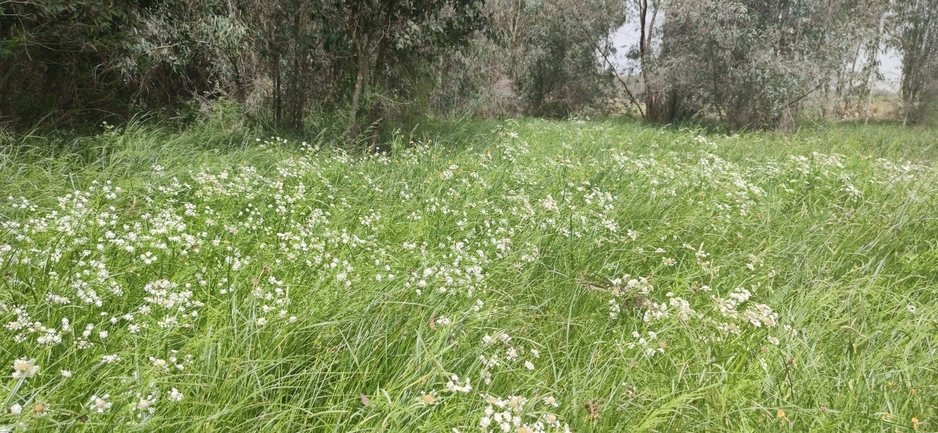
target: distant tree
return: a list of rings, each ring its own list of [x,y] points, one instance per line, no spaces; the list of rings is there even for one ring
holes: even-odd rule
[[[348,109],[346,126],[350,143],[358,140],[363,130],[379,121],[383,106],[394,104],[388,95],[400,93],[409,81],[405,75],[418,64],[425,64],[466,44],[473,33],[485,27],[487,21],[482,0],[328,0],[317,2],[294,0],[242,0],[239,7],[251,19],[256,35],[257,49],[270,81],[272,110],[277,124],[294,129],[303,129],[306,114],[312,105]],[[362,110],[367,109],[369,114],[362,116]],[[372,134],[372,143],[378,138]]]
[[[888,1],[870,1],[865,4],[868,8],[865,13],[857,14],[857,18],[866,18],[867,22],[860,22],[853,38],[854,47],[852,55],[848,55],[843,65],[838,71],[832,86],[823,86],[824,96],[821,108],[821,115],[825,117],[829,114],[854,117],[858,117],[862,114],[865,120],[869,120],[875,82],[880,81],[884,78],[880,71],[880,63],[879,56],[885,47],[884,40],[886,21],[890,14]],[[828,108],[833,108],[832,113],[828,112]]]
[[[485,6],[491,18],[491,25],[485,34],[473,39],[471,46],[460,55],[449,58],[445,69],[452,72],[451,81],[441,89],[441,98],[451,104],[461,100],[478,114],[490,116],[524,114],[533,116],[564,117],[597,103],[610,94],[614,72],[601,58],[601,53],[609,54],[612,48],[608,35],[625,21],[623,3],[598,0],[489,0]]]
[[[483,0],[326,0],[318,2],[295,0],[4,0],[0,2],[0,119],[41,117],[45,114],[107,109],[127,113],[134,109],[158,109],[196,98],[222,96],[254,106],[262,100],[278,126],[301,130],[311,107],[348,110],[349,139],[357,139],[360,131],[380,118],[382,109],[411,81],[404,76],[420,72],[414,67],[452,53],[453,48],[465,45],[472,34],[487,24]],[[364,123],[361,114],[363,104],[371,108]]]
[[[632,49],[628,56],[638,62],[637,66],[642,77],[644,101],[644,111],[639,105],[639,112],[643,118],[653,121],[659,121],[661,116],[659,114],[660,104],[656,102],[659,95],[654,91],[648,91],[649,88],[659,88],[660,84],[654,81],[657,77],[655,70],[655,64],[657,55],[653,44],[660,41],[660,23],[663,18],[662,4],[665,0],[627,0],[630,15],[634,16],[631,20],[633,24],[637,24],[639,32],[639,41]],[[637,104],[637,100],[632,102]]]
[[[124,37],[123,29],[135,23],[134,11],[142,7],[140,3],[111,0],[5,0],[0,3],[0,121],[27,121],[54,115],[61,121],[62,113],[73,115],[90,110],[107,110],[110,105],[127,97],[127,88],[105,84],[120,79],[109,66],[113,54],[120,46]]]
[[[553,117],[566,117],[608,95],[607,91],[615,72],[610,65],[605,64],[599,59],[613,49],[608,35],[624,22],[624,11],[621,5],[603,1],[564,1],[556,0],[535,3],[528,9],[532,22],[524,41],[524,65],[526,69],[522,77],[521,85],[526,114]]]
[[[446,49],[465,45],[475,31],[483,29],[488,22],[483,10],[484,2],[480,0],[372,0],[359,1],[345,0],[340,3],[341,18],[345,25],[350,47],[354,76],[348,120],[350,141],[356,139],[361,130],[359,111],[363,95],[369,92],[379,92],[382,87],[388,86],[393,87],[394,83],[384,80],[393,74],[407,68],[407,62],[424,61],[444,54]],[[373,104],[368,120],[370,125],[379,120],[379,105]],[[373,135],[371,144],[375,145],[377,136]]]
[[[893,14],[890,18],[889,44],[900,52],[902,63],[900,93],[902,104],[902,120],[904,124],[924,121],[930,115],[938,115],[938,59],[938,0],[893,0],[892,5]]]
[[[219,0],[147,0],[129,1],[107,0],[0,0],[0,120],[26,123],[44,118],[80,124],[114,114],[124,116],[136,111],[169,108],[174,110],[194,97],[220,92],[233,95],[237,100],[244,91],[250,72],[244,70],[244,60],[248,57],[243,49],[250,31],[239,19],[231,2]]]
[[[242,101],[248,90],[249,78],[254,72],[249,51],[252,31],[231,2],[216,0],[163,0],[149,2],[148,6],[135,9],[133,25],[125,27],[121,46],[114,50],[109,66],[120,72],[125,82],[135,85],[138,103],[159,106],[171,106],[174,101],[185,101],[193,97],[226,96],[236,101]]]
[[[769,2],[750,0],[633,0],[633,6],[642,32],[637,51],[643,74],[645,107],[649,120],[668,123],[686,120],[702,112],[721,118],[733,129],[748,128],[771,128],[794,122],[806,97],[830,84],[834,75],[848,63],[856,46],[851,43],[879,21],[870,17],[874,0],[859,1],[835,0],[785,0]]]

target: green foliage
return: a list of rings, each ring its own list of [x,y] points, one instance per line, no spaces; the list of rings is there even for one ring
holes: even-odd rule
[[[853,63],[866,42],[877,38],[884,7],[880,2],[794,0],[777,2],[743,1],[673,1],[665,3],[668,17],[660,31],[660,48],[642,64],[650,70],[646,77],[647,106],[652,120],[667,122],[685,121],[701,112],[723,120],[731,130],[775,128],[794,125],[806,98],[833,85],[841,86],[844,65]],[[855,77],[848,74],[850,83]]]
[[[256,88],[278,126],[302,130],[307,113],[350,106],[349,126],[360,130],[379,120],[385,107],[408,102],[413,69],[443,55],[455,46],[463,45],[471,33],[485,25],[486,21],[478,1],[462,0],[393,2],[334,1],[318,3],[290,0],[245,2],[244,12],[250,19],[255,38],[255,48],[260,57],[258,65],[267,81],[263,87]],[[365,109],[375,108],[364,125],[359,121],[358,112],[362,102],[370,102]]]
[[[45,0],[38,2],[4,1],[4,14],[0,18],[0,57],[0,120],[25,125],[47,116],[73,124],[94,123],[108,114],[127,117],[135,111],[175,110],[189,100],[224,98],[242,103],[250,114],[269,112],[275,125],[300,130],[310,109],[331,109],[348,103],[357,82],[360,97],[403,91],[410,65],[437,58],[453,47],[465,44],[469,35],[486,24],[481,2],[474,0],[428,0],[367,2],[343,1],[314,3],[283,0],[233,2],[210,0],[174,0],[154,2],[96,2],[73,0]]]
[[[251,65],[249,53],[250,29],[234,10],[229,10],[225,3],[213,1],[165,1],[137,11],[137,24],[128,30],[129,36],[117,52],[120,56],[116,63],[124,79],[133,82],[143,97],[140,103],[148,103],[158,107],[179,99],[187,100],[193,97],[225,96],[241,101],[247,91]]]
[[[242,48],[246,30],[237,19],[229,19],[225,8],[215,1],[172,1],[150,2],[44,0],[37,2],[6,2],[8,10],[0,20],[0,35],[5,41],[0,71],[0,120],[22,126],[41,120],[63,127],[84,127],[110,117],[127,119],[137,111],[158,111],[165,108],[176,109],[191,98],[229,94],[238,96],[244,77]]]
[[[474,39],[468,48],[440,63],[439,87],[434,94],[433,105],[451,116],[473,115],[487,118],[523,114],[533,116],[561,118],[602,105],[611,93],[612,71],[599,61],[597,54],[600,50],[608,52],[613,50],[607,36],[624,22],[624,7],[616,2],[551,0],[547,1],[489,1],[488,8],[491,12],[491,25],[485,35]]]
[[[519,85],[526,115],[564,118],[598,102],[609,94],[612,74],[597,58],[597,49],[608,34],[622,24],[623,18],[622,9],[602,2],[596,2],[585,7],[580,3],[573,4],[556,1],[529,4],[523,14],[530,16],[530,27],[527,31],[521,50],[524,54],[523,64],[525,68],[519,80]],[[608,45],[600,49],[610,50]]]
[[[900,95],[903,101],[902,116],[903,123],[935,122],[938,117],[938,106],[935,102],[938,96],[938,42],[938,2],[931,0],[896,2],[893,6],[893,14],[890,18],[889,45],[902,53],[902,72]]]
[[[860,2],[800,0],[765,3],[745,1],[668,2],[637,0],[638,18],[645,28],[644,39],[635,57],[641,60],[647,116],[650,120],[668,123],[685,121],[699,115],[717,118],[733,130],[793,127],[799,120],[801,111],[811,102],[820,100],[821,112],[844,111],[839,106],[868,105],[881,39],[883,20],[889,5],[873,0]],[[653,25],[656,16],[663,13],[668,17],[660,27]]]
[[[141,114],[169,119],[190,117],[191,107],[210,106],[216,101],[236,102],[246,117],[273,130],[303,134],[319,112],[343,113],[348,148],[384,150],[389,134],[400,125],[435,118],[530,116],[559,118],[605,111],[616,94],[615,83],[624,85],[632,109],[653,122],[678,123],[701,117],[720,120],[729,130],[793,128],[810,114],[869,117],[878,59],[876,54],[885,43],[902,54],[901,115],[904,123],[926,123],[936,112],[938,35],[934,0],[900,2],[831,0],[735,1],[631,0],[626,2],[557,0],[332,0],[317,2],[294,0],[37,0],[0,1],[0,123],[22,130],[42,124],[42,128],[85,129],[105,119],[117,124]],[[611,34],[626,22],[626,9],[641,29],[641,40],[631,58],[640,64],[633,77],[616,77]]]
[[[3,42],[3,48],[0,52],[0,120],[28,123],[47,116],[53,116],[53,121],[73,122],[89,115],[84,110],[101,109],[113,102],[126,98],[128,93],[125,87],[103,85],[118,78],[106,65],[114,48],[119,45],[122,38],[121,27],[133,23],[132,4],[117,1],[45,0],[36,2],[14,1],[4,2],[3,14],[0,18],[0,38]],[[111,113],[122,114],[121,107],[116,107]],[[67,113],[56,113],[57,109],[67,108]]]

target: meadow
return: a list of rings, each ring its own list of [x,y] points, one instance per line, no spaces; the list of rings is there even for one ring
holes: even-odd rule
[[[395,132],[388,155],[351,155],[319,139],[307,142],[228,131],[208,124],[176,132],[135,123],[80,138],[0,137],[0,432],[28,431],[545,432],[938,431],[938,302],[938,132],[885,125],[819,125],[794,133],[719,134],[691,128],[656,128],[620,121],[505,120]]]

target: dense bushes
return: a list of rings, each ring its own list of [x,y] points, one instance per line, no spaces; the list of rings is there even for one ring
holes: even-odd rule
[[[351,1],[337,0],[314,3],[296,0],[175,0],[101,3],[87,0],[46,0],[38,2],[12,1],[0,5],[0,36],[4,41],[0,53],[0,122],[27,125],[44,118],[66,124],[80,124],[114,115],[124,117],[139,111],[167,110],[172,113],[193,102],[224,98],[242,105],[246,113],[271,126],[300,130],[306,128],[310,112],[331,111],[345,113],[350,140],[365,139],[361,134],[385,120],[427,115],[471,115],[494,116],[520,114],[563,116],[587,106],[602,96],[602,74],[594,50],[623,19],[620,6],[586,5],[562,0],[539,2],[509,2],[470,0]]]

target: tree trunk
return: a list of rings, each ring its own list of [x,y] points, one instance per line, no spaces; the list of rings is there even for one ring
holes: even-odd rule
[[[652,0],[649,6],[649,0],[639,0],[639,15],[640,33],[639,46],[642,78],[645,97],[645,112],[642,114],[645,119],[655,122],[660,119],[660,103],[654,83],[650,83],[649,77],[653,76],[652,67],[653,69],[652,61],[651,43],[653,39],[653,31],[658,9],[657,0]]]
[[[354,41],[357,60],[357,67],[356,78],[349,110],[348,127],[348,140],[350,148],[354,144],[362,132],[362,128],[358,121],[357,116],[363,91],[367,62],[366,56],[361,41],[356,38]]]
[[[378,153],[388,151],[384,147],[379,144],[380,137],[378,125],[381,120],[381,104],[377,102],[372,105],[369,111],[368,124],[370,128],[369,151]],[[377,57],[372,73],[372,79],[371,86],[372,92],[379,88],[381,75],[384,65],[384,60],[388,49],[387,45],[383,40],[379,43]]]
[[[280,55],[275,51],[271,57],[272,74],[274,78],[274,112],[275,124],[280,125],[282,117],[281,116],[282,110],[281,95],[280,62]]]

